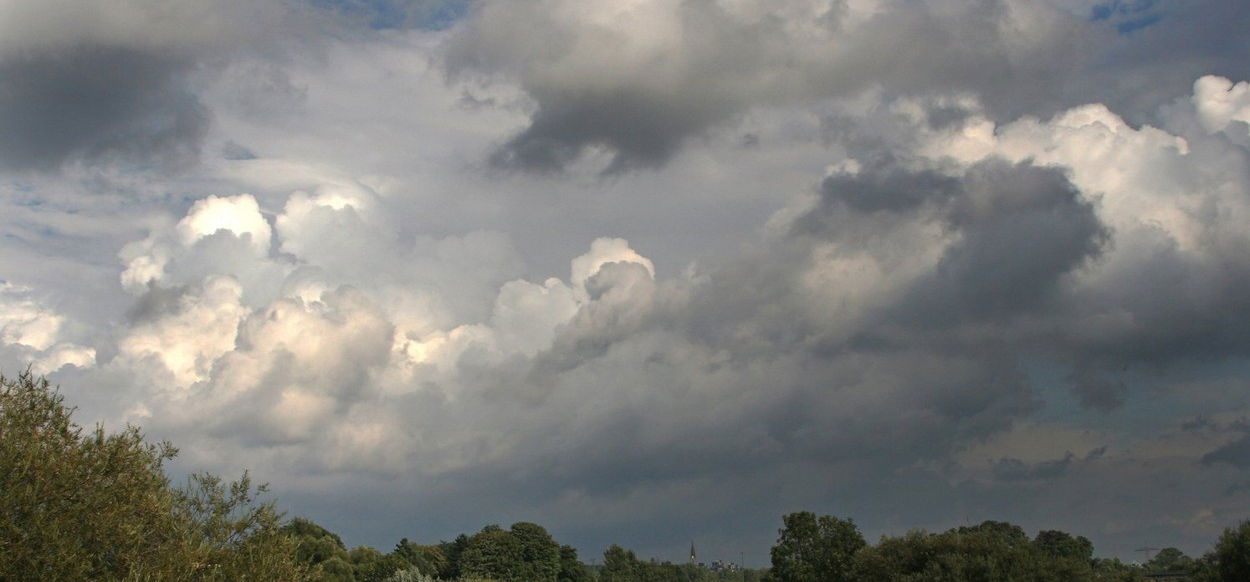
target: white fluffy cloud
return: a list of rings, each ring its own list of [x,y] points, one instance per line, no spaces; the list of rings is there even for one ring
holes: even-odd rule
[[[1235,84],[1226,78],[1215,76],[1205,76],[1195,82],[1192,101],[1205,128],[1210,132],[1224,131],[1233,120],[1250,124],[1250,83],[1242,81]]]
[[[0,347],[17,351],[16,357],[25,359],[35,373],[46,374],[60,369],[64,366],[89,367],[95,365],[96,353],[94,349],[76,344],[63,337],[66,318],[32,298],[32,290],[6,282],[0,282]]]

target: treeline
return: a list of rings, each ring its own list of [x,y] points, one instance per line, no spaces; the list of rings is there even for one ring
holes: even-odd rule
[[[1090,540],[1059,531],[1043,531],[1031,538],[1016,525],[991,521],[938,533],[915,531],[869,545],[852,521],[800,511],[784,516],[768,570],[728,570],[639,559],[634,552],[613,544],[603,553],[603,564],[588,568],[572,546],[559,544],[541,525],[521,521],[506,529],[492,524],[473,534],[426,545],[402,539],[386,553],[363,545],[349,550],[339,536],[307,519],[283,521],[272,503],[260,503],[246,475],[232,484],[207,474],[196,475],[183,487],[172,485],[162,468],[177,452],[169,443],[148,443],[135,426],[114,434],[84,430],[71,421],[71,411],[45,380],[26,373],[13,380],[0,376],[0,582],[44,581],[209,582],[243,581],[378,582],[797,582],[1137,582],[1165,575],[1194,582],[1250,582],[1250,521],[1225,531],[1211,551],[1194,559],[1173,548],[1164,549],[1143,566],[1096,557]]]
[[[558,544],[543,526],[526,522],[515,523],[507,530],[490,524],[472,536],[461,534],[453,540],[424,545],[401,539],[388,554],[371,547],[359,546],[349,550],[338,535],[306,519],[296,518],[282,528],[296,543],[296,555],[299,562],[309,567],[312,581],[323,582],[491,581],[502,582],[699,582],[762,581],[762,570],[713,570],[702,566],[640,559],[631,551],[614,544],[604,552],[602,566],[589,566],[580,560],[574,547]]]
[[[460,535],[454,541],[423,545],[402,538],[391,551],[385,554],[371,547],[361,546],[348,550],[339,536],[306,519],[296,518],[281,529],[296,542],[295,554],[298,561],[309,566],[314,575],[311,579],[323,582],[372,582],[422,580],[495,580],[501,582],[540,581],[557,582],[589,582],[592,577],[572,546],[560,546],[542,526],[525,522],[516,523],[506,530],[496,525],[487,526],[472,536]]]
[[[996,582],[1133,582],[1159,578],[1205,582],[1250,581],[1250,521],[1225,531],[1212,551],[1199,558],[1190,558],[1177,548],[1165,548],[1144,564],[1126,564],[1117,559],[1095,558],[1093,544],[1085,537],[1054,530],[1043,530],[1030,540],[1023,528],[996,520],[931,534],[918,529],[897,537],[885,536],[874,546],[868,544],[852,521],[800,512],[785,516],[777,544],[771,550],[772,569],[765,579],[770,582]]]
[[[1196,559],[1175,548],[1162,549],[1143,565],[1096,557],[1089,539],[1056,530],[1043,530],[1031,539],[1021,527],[994,520],[933,534],[918,529],[897,537],[885,536],[875,545],[869,545],[852,521],[800,512],[784,516],[778,540],[771,550],[771,568],[759,570],[715,570],[692,564],[639,559],[633,551],[612,544],[603,554],[602,566],[589,567],[580,561],[574,548],[560,545],[541,526],[531,523],[514,523],[508,531],[491,524],[473,536],[461,535],[451,542],[422,545],[403,539],[387,555],[367,546],[348,550],[338,536],[307,520],[297,518],[284,528],[297,542],[299,560],[311,567],[318,582],[494,581],[505,582],[1089,582],[1142,582],[1158,578],[1199,582],[1250,582],[1250,521],[1225,531],[1212,551]]]

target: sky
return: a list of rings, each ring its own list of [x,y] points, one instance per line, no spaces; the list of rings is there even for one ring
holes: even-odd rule
[[[538,522],[591,563],[613,542],[655,558],[682,561],[692,539],[702,557],[765,566],[784,513],[803,510],[853,519],[870,541],[916,528],[936,531],[989,519],[1089,536],[1100,555],[1140,560],[1143,545],[1203,553],[1224,529],[1250,515],[1250,6],[1234,0],[184,0],[0,0],[0,370],[10,378],[28,367],[59,385],[80,424],[133,425],[180,448],[173,475],[202,470],[268,482],[282,510],[312,519],[355,543],[389,549],[402,537],[430,544],[493,523]]]

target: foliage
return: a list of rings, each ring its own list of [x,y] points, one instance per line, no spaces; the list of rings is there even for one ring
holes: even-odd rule
[[[382,582],[434,582],[434,578],[421,572],[419,568],[413,567],[397,571]]]
[[[836,582],[848,580],[854,555],[867,545],[858,529],[851,520],[841,520],[832,516],[822,516],[818,518],[813,513],[804,511],[783,516],[784,527],[780,530],[777,544],[771,550],[772,566],[770,579],[779,582]]]
[[[424,573],[435,574],[447,568],[447,561],[439,546],[419,545],[404,538],[397,544],[393,553],[401,558],[409,564]]]
[[[899,538],[883,538],[878,545],[863,552],[856,559],[854,580],[865,582],[989,582],[996,581],[1019,582],[1073,582],[1095,580],[1092,559],[1092,546],[1087,539],[1053,531],[1043,531],[1031,542],[1020,527],[1001,522],[988,521],[976,526],[956,528],[940,534],[913,531]]]
[[[532,523],[520,522],[513,524],[507,532],[498,526],[488,526],[469,539],[459,558],[459,571],[462,576],[487,578],[509,582],[556,582],[561,568],[560,547],[543,527]]]
[[[460,571],[459,567],[461,555],[468,546],[469,542],[468,536],[464,534],[460,534],[451,542],[440,542],[438,548],[446,560],[446,566],[438,571],[438,578],[445,580],[455,580],[460,578]]]
[[[613,543],[604,553],[604,565],[598,568],[598,582],[761,582],[761,572],[756,570],[723,570],[717,571],[704,567],[688,563],[676,564],[669,562],[645,561],[638,559],[634,552]]]
[[[355,578],[348,551],[339,536],[309,520],[297,517],[283,527],[283,531],[296,542],[295,560],[310,567],[312,571],[310,581],[315,582],[354,582]]]
[[[1194,559],[1185,555],[1180,549],[1173,547],[1169,547],[1161,550],[1149,561],[1144,566],[1147,571],[1153,573],[1184,573],[1192,571],[1195,567],[1195,563]]]
[[[1237,527],[1226,529],[1217,542],[1212,552],[1213,570],[1218,576],[1218,580],[1226,582],[1236,581],[1243,582],[1250,579],[1250,521],[1243,521]]]
[[[351,550],[350,555],[355,582],[382,582],[397,572],[412,567],[402,557],[394,553],[384,554],[374,548],[366,546],[359,546]]]
[[[642,566],[633,551],[627,550],[616,544],[612,544],[604,553],[603,567],[599,570],[599,582],[630,582],[641,579]]]
[[[1091,566],[1093,571],[1091,579],[1097,582],[1141,582],[1145,580],[1143,569],[1135,564],[1125,564],[1117,558],[1111,559],[1094,559]]]
[[[99,427],[87,434],[71,420],[73,410],[64,406],[63,397],[45,381],[26,372],[11,380],[0,376],[0,492],[0,580],[162,580],[195,581],[242,580],[290,580],[302,577],[305,570],[295,563],[293,541],[279,530],[279,515],[269,503],[257,504],[256,497],[264,488],[253,489],[246,473],[239,482],[227,483],[207,474],[194,475],[185,490],[172,487],[163,471],[164,463],[177,453],[169,443],[147,444],[138,428],[130,426],[112,435]]]
[[[586,567],[578,558],[576,549],[571,546],[565,545],[559,547],[560,567],[556,582],[590,582],[590,574]]]

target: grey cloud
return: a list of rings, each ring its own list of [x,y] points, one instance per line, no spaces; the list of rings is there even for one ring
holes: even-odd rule
[[[541,102],[528,127],[492,154],[491,161],[496,166],[542,172],[560,171],[579,156],[587,146],[603,145],[615,152],[612,163],[605,169],[605,173],[614,174],[633,169],[658,167],[671,157],[686,137],[701,131],[724,115],[703,103],[691,103],[684,109],[670,96],[646,95],[628,87],[606,95],[578,95],[571,99],[552,99]]]
[[[961,187],[959,179],[931,170],[909,170],[886,160],[860,175],[838,174],[826,178],[821,185],[821,202],[819,208],[806,214],[795,222],[793,232],[808,234],[835,234],[828,231],[837,227],[830,224],[831,218],[840,217],[847,210],[858,213],[871,214],[880,211],[902,212],[912,210],[927,203],[940,206],[945,204],[947,200],[957,195]]]
[[[51,170],[68,160],[116,157],[146,165],[179,164],[197,155],[199,144],[205,133],[209,114],[183,83],[194,62],[186,56],[131,48],[88,45],[81,47],[0,57],[0,164],[9,169]]]
[[[138,297],[127,312],[127,320],[138,323],[154,321],[165,315],[176,312],[179,308],[180,301],[192,290],[190,285],[161,286],[149,281],[147,290]]]
[[[792,233],[825,237],[855,245],[862,243],[854,233],[892,227],[900,222],[940,220],[958,240],[946,250],[935,270],[916,283],[909,297],[897,307],[897,319],[902,325],[944,326],[986,318],[1008,318],[1039,308],[1056,294],[1065,276],[1098,254],[1110,235],[1089,204],[1060,170],[991,160],[974,165],[961,176],[953,177],[928,169],[913,170],[889,161],[854,175],[838,174],[822,182],[820,205],[795,221]]]
[[[1067,378],[1072,389],[1083,405],[1106,412],[1116,409],[1124,403],[1129,391],[1128,385],[1122,380],[1115,377],[1114,373],[1087,364],[1078,366]]]
[[[1202,456],[1201,463],[1206,464],[1214,464],[1225,463],[1241,469],[1250,468],[1250,435],[1245,435]]]
[[[1089,202],[1084,199],[1060,169],[1034,167],[1026,162],[1016,165],[988,162],[972,167],[964,177],[965,195],[955,199],[947,217],[948,222],[963,238],[949,249],[939,264],[932,284],[922,284],[923,292],[929,298],[928,315],[946,318],[960,318],[984,316],[1008,317],[1024,310],[1042,307],[1042,303],[1054,295],[1064,276],[1098,254],[1109,235]]]
[[[796,3],[758,14],[742,14],[715,2],[689,1],[671,5],[640,5],[615,17],[619,19],[650,18],[643,26],[654,29],[650,37],[629,38],[639,33],[586,15],[612,11],[608,6],[552,0],[517,3],[485,3],[475,10],[450,47],[446,65],[455,76],[471,72],[500,73],[516,78],[537,105],[529,126],[498,149],[491,158],[497,165],[546,172],[560,170],[590,147],[605,147],[613,156],[606,173],[660,166],[686,142],[732,120],[752,107],[817,102],[823,99],[852,96],[875,85],[900,93],[973,92],[984,96],[991,111],[1005,117],[1043,109],[1052,112],[1071,102],[1062,98],[1070,71],[1100,42],[1098,30],[1078,18],[1040,3],[1027,5],[997,0],[952,6],[938,2],[889,5],[863,23],[848,24],[847,6],[839,1],[805,11]],[[958,110],[935,111],[934,123],[949,123]]]
[[[1007,482],[1048,480],[1060,477],[1066,473],[1069,467],[1075,461],[1075,456],[1070,452],[1062,458],[1030,464],[1015,458],[1002,458],[992,463],[992,470],[996,479]]]

